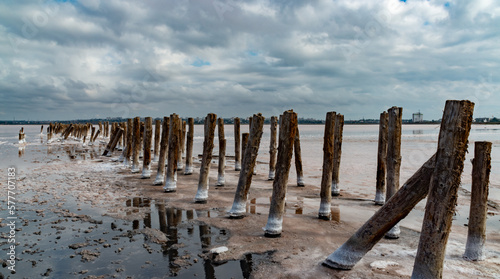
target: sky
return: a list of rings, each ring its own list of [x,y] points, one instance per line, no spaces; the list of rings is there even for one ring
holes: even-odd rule
[[[378,118],[381,112],[393,106],[403,107],[403,119],[409,119],[413,113],[420,111],[426,120],[441,118],[446,99],[470,100],[475,103],[474,117],[500,117],[500,2],[495,0],[458,1],[394,0],[312,0],[308,1],[260,0],[241,1],[227,0],[154,0],[134,1],[112,0],[25,1],[7,0],[0,3],[0,120],[64,120],[93,118],[146,116],[161,117],[176,113],[184,117],[202,117],[211,112],[221,117],[247,117],[260,112],[267,118],[292,108],[300,117],[324,119],[327,112],[334,111],[345,115],[345,119]]]

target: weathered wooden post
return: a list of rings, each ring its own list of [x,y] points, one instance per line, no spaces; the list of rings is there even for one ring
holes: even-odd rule
[[[176,114],[170,114],[170,122],[168,146],[168,153],[167,170],[165,186],[163,188],[165,192],[174,192],[177,190],[176,181],[176,177],[175,177],[177,169],[178,152],[180,143],[180,134],[179,130],[181,129],[179,121],[179,116]]]
[[[185,127],[184,125],[185,121],[181,121],[183,120],[181,118],[180,128],[179,126],[180,132],[179,144],[178,155],[177,166],[177,170],[181,170],[184,168],[182,158],[185,141],[184,143]]]
[[[224,186],[225,182],[225,160],[226,146],[226,142],[224,132],[224,119],[222,118],[218,118],[218,132],[219,146],[218,177],[216,186]]]
[[[320,207],[318,215],[319,219],[327,220],[331,220],[331,203],[332,195],[331,191],[332,183],[332,175],[334,167],[334,146],[335,140],[334,136],[335,128],[337,125],[336,121],[339,119],[336,116],[336,112],[328,112],[326,115],[325,128],[324,130],[323,165],[320,196],[321,198]]]
[[[187,134],[186,145],[186,159],[184,175],[189,175],[193,173],[193,154],[192,156],[193,151],[193,147],[194,129],[194,119],[192,118],[188,118],[188,122],[189,130]]]
[[[161,126],[161,119],[156,119],[155,122],[154,141],[154,151],[153,162],[158,162],[159,158],[160,144]]]
[[[235,119],[234,117],[234,129],[235,149],[235,171],[239,171],[241,170],[240,159],[240,120],[237,116]]]
[[[248,143],[249,133],[242,133],[242,139],[241,144],[242,142],[241,151],[241,155],[242,153],[241,159],[242,163],[244,161],[245,151]]]
[[[389,200],[399,189],[400,181],[401,152],[401,142],[402,120],[402,113],[403,109],[400,107],[393,107],[388,110],[388,134],[387,161],[387,171],[386,186],[387,184],[386,200]],[[398,239],[400,234],[400,229],[397,223],[390,231],[386,233],[385,237],[389,239]]]
[[[157,174],[156,178],[153,184],[156,185],[163,185],[164,182],[165,164],[166,159],[168,150],[168,143],[170,123],[170,118],[168,117],[164,117],[163,120],[162,126],[162,130],[160,144],[159,158],[158,159]]]
[[[186,143],[187,125],[187,123],[186,121],[182,121],[182,129],[181,142],[181,146],[182,154],[181,159],[184,155],[185,157]]]
[[[282,225],[285,206],[286,187],[288,182],[288,178],[294,146],[294,142],[296,137],[297,127],[297,114],[292,110],[285,111],[280,121],[278,154],[276,172],[276,176],[273,182],[273,190],[269,213],[267,224],[264,229],[266,237],[280,237],[282,230]]]
[[[127,137],[126,143],[127,141],[126,147],[123,152],[123,156],[124,156],[123,160],[123,164],[126,168],[130,166],[130,159],[133,153],[133,119],[129,118],[127,120],[127,130],[126,139]]]
[[[388,115],[385,111],[380,114],[379,133],[378,150],[377,163],[376,186],[375,205],[383,205],[385,202],[385,193],[386,167],[386,163],[388,135]]]
[[[247,147],[243,156],[242,164],[242,168],[240,172],[238,183],[232,208],[229,212],[229,218],[242,218],[245,216],[247,199],[252,180],[253,172],[255,166],[259,148],[263,132],[263,127],[265,118],[260,113],[254,115],[252,120],[253,124],[251,129]]]
[[[133,146],[132,163],[132,167],[131,171],[132,173],[136,173],[140,172],[139,161],[140,152],[141,146],[141,124],[140,117],[135,117],[133,123]]]
[[[463,257],[468,260],[475,261],[479,261],[484,260],[483,252],[483,248],[486,237],[486,225],[489,187],[489,176],[491,168],[491,155],[492,142],[475,142],[475,146],[473,164],[472,177],[471,198],[466,249]]]
[[[141,179],[146,179],[151,177],[151,155],[152,133],[152,117],[146,117],[145,120],[145,126],[143,144],[144,155],[143,156],[143,167]]]
[[[332,188],[331,188],[333,196],[338,196],[340,193],[340,189],[339,185],[340,181],[339,179],[340,167],[342,148],[343,132],[344,120],[344,116],[341,114],[337,114],[336,117],[334,133],[334,154],[332,176]]]
[[[24,128],[23,126],[20,130],[19,135],[19,144],[23,144],[26,143],[24,129]]]
[[[43,135],[43,131],[44,125],[41,125],[41,127],[40,134]]]
[[[91,135],[89,140],[89,144],[88,144],[89,146],[93,145],[93,140],[95,133],[95,128],[93,125],[91,128]]]
[[[442,278],[442,272],[446,246],[458,197],[457,193],[461,180],[469,133],[471,127],[474,103],[467,101],[447,101],[441,123],[436,160],[436,164],[430,186],[422,228],[413,271],[412,278]]]
[[[106,156],[109,157],[111,156],[113,151],[121,137],[123,133],[123,129],[121,128],[117,128],[113,134],[112,134],[108,143],[106,147],[104,152],[103,152],[102,156]]]
[[[93,139],[92,140],[94,143],[95,141],[101,132],[101,130],[98,130],[95,135]]]
[[[297,176],[297,186],[301,187],[305,186],[303,172],[302,162],[301,155],[300,138],[298,126],[297,124],[294,142],[294,146],[295,164]]]
[[[126,148],[127,142],[127,133],[128,131],[127,122],[123,122],[122,121],[121,126],[124,130],[122,138],[122,151]]]
[[[277,147],[277,129],[278,123],[276,115],[271,117],[270,130],[270,149],[269,153],[270,153],[269,173],[268,180],[274,180],[275,174],[276,163]]]
[[[322,264],[331,268],[350,270],[368,251],[370,251],[373,247],[393,226],[406,217],[416,204],[426,197],[429,190],[429,185],[435,164],[436,156],[434,155],[410,178],[406,182],[400,190],[389,200],[342,245],[326,258]]]
[[[214,144],[214,138],[217,115],[213,113],[209,113],[205,119],[204,136],[203,151],[203,155],[201,163],[199,181],[198,186],[198,190],[195,197],[195,203],[206,203],[208,198],[208,191],[209,185],[208,185],[210,165],[211,163]]]
[[[102,131],[100,132],[102,137],[104,136],[103,129],[103,125],[101,121],[98,122],[99,128],[98,132],[99,131]]]

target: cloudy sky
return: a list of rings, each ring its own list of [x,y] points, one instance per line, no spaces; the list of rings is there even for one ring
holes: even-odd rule
[[[411,0],[330,0],[304,1],[164,0],[126,1],[119,0],[27,1],[0,1],[0,119],[52,120],[104,117],[163,116],[175,112],[183,116],[203,116],[212,111],[222,117],[247,116],[260,111],[265,116],[276,115],[292,107],[300,117],[324,118],[327,111],[342,113],[347,119],[378,118],[379,113],[392,106],[403,106],[404,118],[411,118],[411,113],[421,111],[426,119],[440,119],[446,99],[468,99],[476,102],[475,117],[500,116],[500,2],[495,0],[462,1],[458,0],[429,1]]]

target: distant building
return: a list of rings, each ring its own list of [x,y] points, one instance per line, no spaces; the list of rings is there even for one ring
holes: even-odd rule
[[[419,112],[417,113],[413,113],[413,115],[412,119],[413,123],[419,123],[423,122],[423,114]]]

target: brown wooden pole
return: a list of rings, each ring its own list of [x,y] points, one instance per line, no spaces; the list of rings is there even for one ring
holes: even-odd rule
[[[276,115],[271,117],[270,126],[270,149],[269,154],[270,152],[269,173],[268,180],[274,180],[275,174],[276,163],[277,147],[277,129],[278,123]]]
[[[291,110],[284,112],[282,119],[280,121],[278,154],[276,170],[276,176],[273,182],[273,190],[267,224],[264,229],[266,237],[280,237],[282,230],[282,225],[285,206],[286,189],[288,181],[288,178],[294,146],[294,143],[298,129],[297,126],[297,114]]]
[[[263,132],[263,127],[265,118],[260,113],[254,115],[252,119],[252,127],[245,152],[242,162],[242,168],[240,172],[238,183],[232,208],[229,212],[229,218],[242,218],[245,216],[247,199],[252,180],[253,172],[255,166],[259,148]]]
[[[167,158],[168,143],[170,124],[170,118],[168,117],[164,117],[163,119],[160,144],[159,158],[158,159],[157,174],[156,178],[153,184],[156,185],[163,185],[164,183],[165,166],[166,156]]]
[[[181,159],[184,155],[185,157],[186,143],[187,125],[187,123],[186,121],[182,121],[182,129],[181,142],[181,146],[182,154]]]
[[[441,123],[436,160],[436,164],[430,186],[422,228],[413,271],[412,278],[442,278],[442,272],[446,246],[458,197],[457,193],[461,180],[461,175],[463,170],[465,155],[467,151],[467,143],[472,121],[474,103],[467,101],[453,101],[447,100]]]
[[[113,134],[111,135],[110,140],[105,150],[102,155],[103,156],[111,157],[113,151],[122,135],[123,131],[123,129],[121,128],[117,128]]]
[[[298,125],[297,124],[294,142],[294,146],[295,164],[297,176],[297,186],[301,187],[305,186],[304,179],[302,163],[301,155],[300,138]]]
[[[209,113],[205,119],[204,141],[203,146],[203,155],[201,163],[199,181],[198,186],[198,190],[195,197],[195,203],[206,203],[208,199],[208,193],[209,183],[208,185],[210,165],[212,159],[212,155],[214,144],[214,139],[216,122],[217,116],[213,113]]]
[[[226,142],[224,132],[224,119],[222,118],[218,118],[218,124],[217,122],[218,130],[219,148],[218,173],[217,186],[224,186],[225,184],[225,164]]]
[[[168,155],[167,170],[165,186],[163,188],[165,192],[174,192],[177,190],[176,181],[177,161],[178,159],[180,140],[180,135],[179,130],[181,129],[179,121],[179,116],[176,114],[171,114],[170,117],[169,140],[168,141]]]
[[[140,117],[135,117],[133,123],[133,143],[132,166],[131,171],[132,173],[136,173],[140,172],[139,161],[140,152],[141,146],[141,124]]]
[[[471,197],[468,230],[468,234],[465,252],[463,256],[466,259],[472,261],[479,261],[484,260],[483,249],[486,237],[486,225],[489,187],[489,177],[491,169],[491,154],[492,142],[475,142],[472,176]]]
[[[343,135],[344,117],[342,114],[337,114],[336,117],[334,132],[334,154],[332,176],[332,184],[331,189],[333,197],[340,195],[340,185],[339,187],[340,182],[339,177],[340,171],[340,167],[342,148]]]
[[[320,198],[321,198],[320,207],[318,215],[319,219],[327,220],[331,220],[331,203],[332,195],[331,191],[332,181],[332,175],[334,167],[334,147],[335,139],[334,135],[336,124],[337,117],[336,116],[336,112],[328,112],[326,115],[325,127],[324,132],[323,161],[323,165],[321,185]]]
[[[91,134],[89,142],[88,146],[89,144],[89,146],[93,145],[93,141],[95,133],[95,129],[96,130],[94,126],[92,126],[91,129]]]
[[[127,120],[127,132],[126,136],[127,140],[126,141],[127,143],[123,153],[124,158],[123,159],[123,165],[128,168],[131,164],[130,163],[130,159],[132,155],[133,151],[133,120],[134,119],[130,118],[128,119]]]
[[[386,167],[386,163],[388,135],[388,115],[385,111],[380,114],[379,133],[377,165],[376,184],[375,205],[383,205],[385,202],[385,193]]]
[[[104,136],[103,131],[103,125],[101,121],[98,122],[99,128],[99,130],[101,134],[101,136]]]
[[[181,120],[181,123],[179,128],[180,130],[179,147],[178,151],[177,170],[181,170],[184,169],[182,158],[184,146],[185,143],[184,142],[185,128],[184,123],[186,122]]]
[[[161,119],[156,119],[155,121],[154,140],[154,149],[153,162],[158,162],[159,158],[160,146],[161,125]]]
[[[125,148],[126,146],[127,135],[126,137],[127,133],[127,122],[122,122],[120,126],[124,129],[124,131],[122,137],[121,146],[122,144],[121,148],[122,152]]]
[[[93,142],[95,142],[95,141],[101,132],[101,130],[97,130],[97,131],[93,139]]]
[[[243,163],[244,159],[245,153],[247,147],[249,135],[249,133],[242,133],[242,142],[241,142],[242,144],[241,148],[242,156],[241,160]]]
[[[337,269],[350,269],[369,251],[373,248],[373,247],[393,226],[406,217],[416,204],[426,197],[429,190],[429,185],[434,168],[436,156],[434,155],[410,178],[406,182],[400,190],[389,200],[342,245],[336,250],[328,256],[322,265]]]
[[[402,120],[402,115],[403,109],[400,107],[393,107],[388,110],[388,134],[387,161],[387,174],[386,183],[387,187],[386,196],[386,200],[389,200],[399,189],[400,181],[401,152],[401,142]],[[389,239],[395,239],[399,238],[400,230],[398,223],[384,236]]]
[[[194,128],[194,119],[192,118],[188,118],[188,122],[189,130],[187,134],[186,143],[186,159],[184,175],[189,175],[193,173],[193,148]]]
[[[152,135],[153,131],[152,130],[152,117],[146,117],[145,120],[145,126],[143,144],[144,155],[143,156],[143,167],[141,179],[146,179],[151,177],[151,155]]]
[[[235,171],[239,171],[241,170],[240,157],[240,120],[237,116],[235,119],[234,117],[234,129],[235,149]]]

